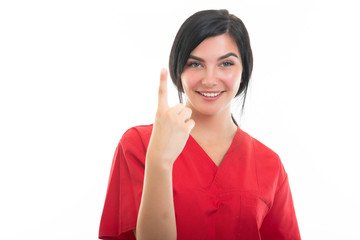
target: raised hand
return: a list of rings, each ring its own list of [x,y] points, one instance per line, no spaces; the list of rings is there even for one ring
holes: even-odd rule
[[[147,160],[154,164],[159,164],[164,167],[171,167],[175,160],[179,156],[183,149],[189,136],[190,132],[196,123],[190,118],[192,113],[191,109],[182,104],[178,104],[170,108],[168,104],[167,81],[167,73],[166,69],[161,69],[158,99],[158,106],[156,116],[150,141],[147,153]]]

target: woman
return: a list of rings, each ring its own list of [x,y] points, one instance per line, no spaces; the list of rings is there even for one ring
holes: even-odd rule
[[[252,53],[247,31],[241,20],[224,10],[209,10],[196,13],[183,23],[176,37],[171,51],[169,68],[172,79],[179,92],[180,102],[184,92],[187,98],[185,105],[179,104],[173,107],[168,107],[167,96],[167,70],[161,70],[157,114],[153,125],[139,126],[129,129],[122,137],[115,153],[100,228],[99,238],[108,239],[248,239],[301,239],[298,228],[287,175],[277,154],[241,130],[237,125],[231,114],[231,102],[233,98],[242,95],[245,101],[248,85],[252,70]]]

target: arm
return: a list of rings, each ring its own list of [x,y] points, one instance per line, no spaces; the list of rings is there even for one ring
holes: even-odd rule
[[[171,108],[168,107],[167,100],[167,88],[166,84],[167,78],[167,72],[163,70],[160,77],[159,98],[158,107],[155,121],[146,156],[144,181],[141,201],[138,216],[136,230],[136,238],[141,240],[146,239],[164,239],[168,240],[175,239],[177,235],[173,197],[172,176],[172,168],[173,164],[183,149],[189,136],[191,130],[194,126],[194,121],[190,119],[191,114],[191,110],[183,105],[179,104]]]
[[[143,192],[137,222],[137,239],[176,239],[176,226],[173,198],[172,179],[172,172],[171,168],[167,168],[150,164],[151,160],[147,158],[148,163],[146,164],[145,171]]]
[[[287,175],[281,184],[279,185],[274,198],[272,206],[264,220],[261,229],[261,235],[262,239],[269,240],[301,240],[297,221],[294,208],[293,201]]]

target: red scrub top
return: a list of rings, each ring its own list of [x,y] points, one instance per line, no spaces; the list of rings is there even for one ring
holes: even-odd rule
[[[182,152],[173,165],[173,183],[174,203],[178,240],[228,240],[232,239],[265,240],[298,240],[300,236],[287,175],[277,154],[239,128],[231,145],[219,168],[194,139],[190,136]],[[152,131],[152,125],[134,127],[128,130],[121,139],[114,155],[103,212],[100,225],[99,238],[106,239],[135,239],[132,229],[136,228],[137,217],[142,194],[146,151]]]

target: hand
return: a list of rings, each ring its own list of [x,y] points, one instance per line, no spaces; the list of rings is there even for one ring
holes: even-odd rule
[[[190,108],[186,107],[182,104],[178,104],[171,108],[168,106],[167,81],[167,73],[166,69],[161,69],[160,82],[158,97],[158,107],[151,137],[147,153],[147,161],[152,161],[150,163],[161,164],[157,166],[171,167],[184,148],[190,133],[195,124],[195,122],[190,118],[192,112]]]

